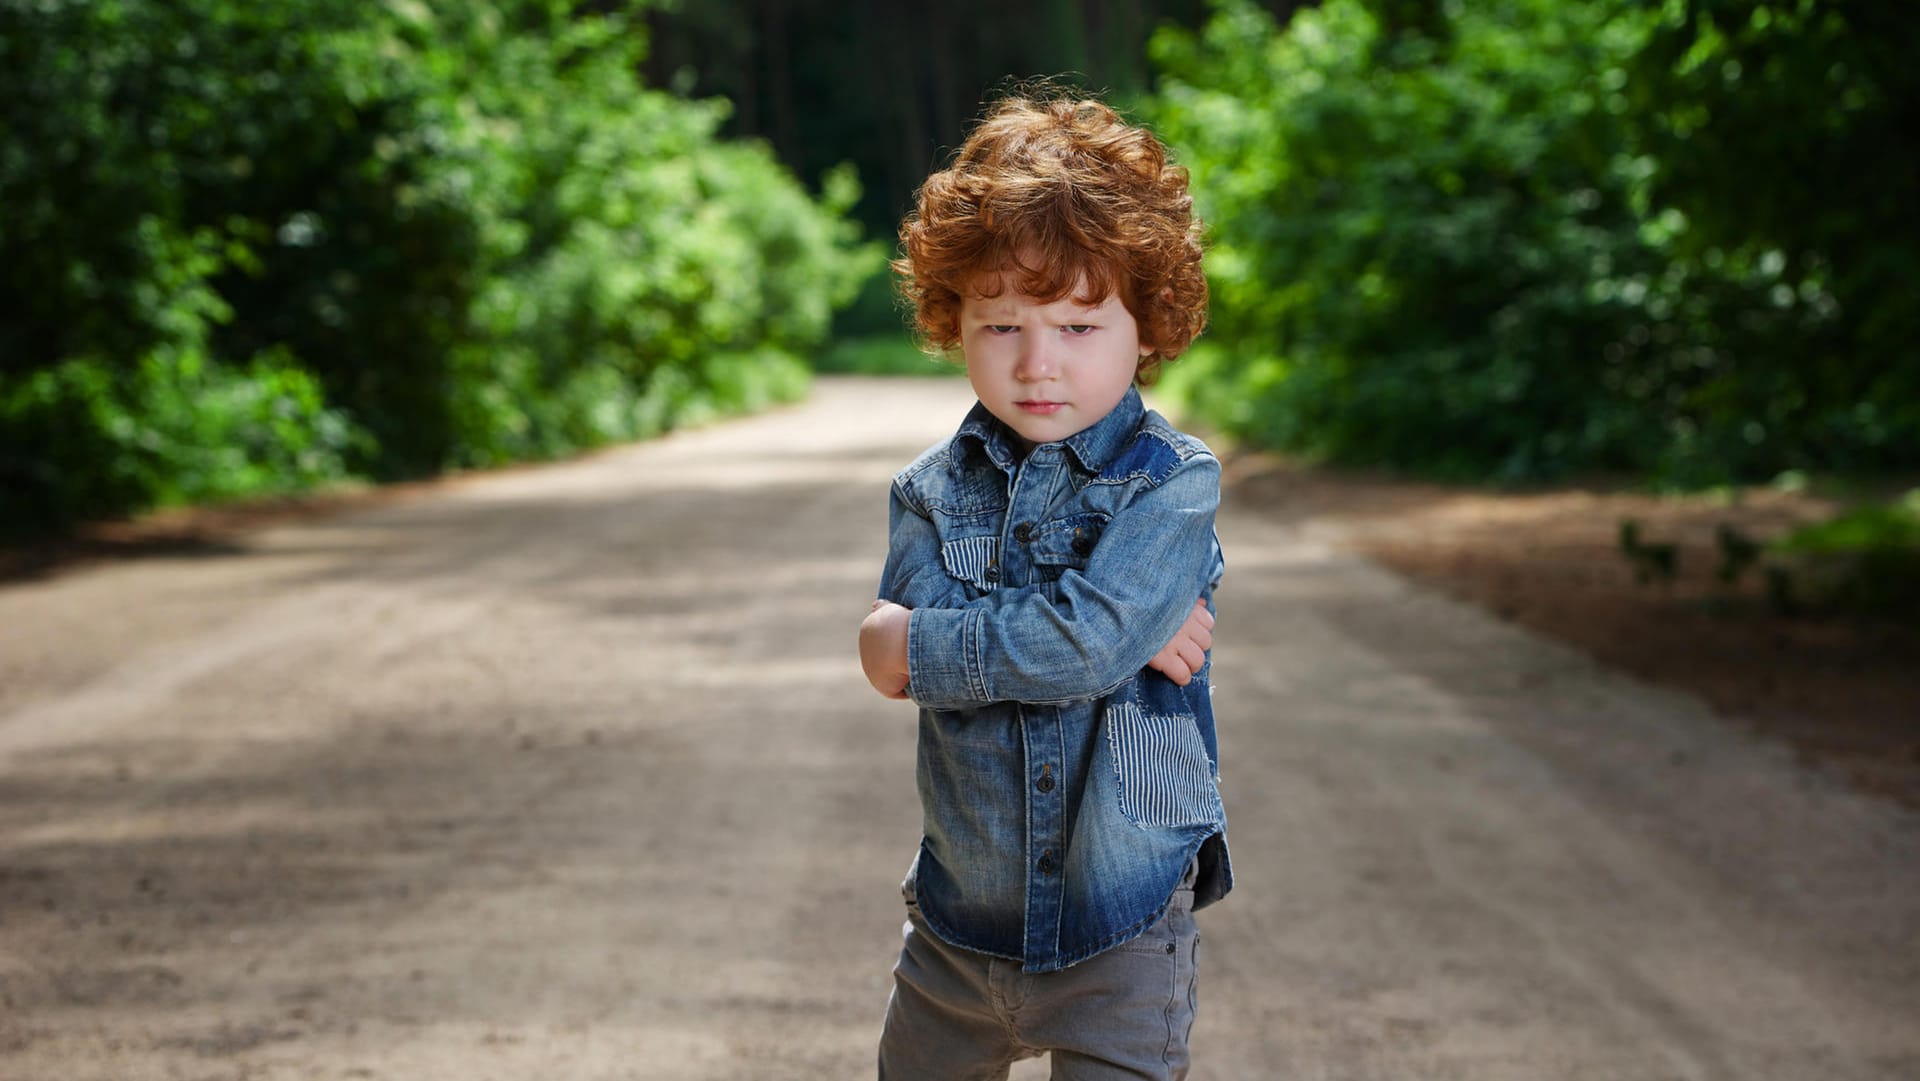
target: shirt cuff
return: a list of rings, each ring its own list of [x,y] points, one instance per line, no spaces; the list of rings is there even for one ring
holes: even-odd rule
[[[909,695],[918,703],[936,708],[952,705],[978,704],[988,701],[978,652],[983,612],[965,609],[918,608],[911,613],[908,636]]]

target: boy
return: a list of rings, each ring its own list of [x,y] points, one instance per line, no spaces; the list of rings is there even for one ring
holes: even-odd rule
[[[1231,889],[1208,687],[1212,592],[1223,568],[1213,527],[1220,465],[1204,445],[1143,408],[1136,386],[1185,350],[1204,322],[1207,295],[1185,171],[1169,164],[1160,141],[1097,102],[1015,96],[999,103],[971,134],[950,168],[928,178],[900,232],[905,254],[894,264],[928,342],[961,353],[979,402],[959,429],[894,478],[888,554],[876,601],[858,636],[864,671],[878,692],[921,705],[917,775],[925,837],[904,886],[909,917],[878,1055],[882,1081],[1005,1078],[1013,1060],[1050,1052],[1054,1079],[1184,1078],[1193,1009],[1197,935],[1191,913]]]

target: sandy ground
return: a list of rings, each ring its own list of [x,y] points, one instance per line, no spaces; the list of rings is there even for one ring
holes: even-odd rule
[[[867,1076],[901,918],[896,884],[916,840],[911,709],[867,691],[850,648],[882,554],[886,477],[964,409],[964,386],[950,381],[825,381],[810,404],[568,464],[467,480],[367,507],[0,587],[0,1079],[837,1079]],[[1657,688],[1349,554],[1338,530],[1256,484],[1232,488],[1220,523],[1229,561],[1215,661],[1238,891],[1205,914],[1197,1077],[1497,1081],[1911,1081],[1920,1066],[1920,814],[1687,695]]]

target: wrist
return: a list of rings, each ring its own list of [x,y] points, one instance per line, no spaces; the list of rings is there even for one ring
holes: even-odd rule
[[[910,677],[909,645],[913,610],[894,604],[886,612],[884,638],[889,663],[904,681]]]
[[[888,697],[905,697],[909,676],[907,653],[907,639],[910,626],[911,610],[891,602],[877,601],[861,625],[859,638],[862,663],[868,678],[875,688]]]

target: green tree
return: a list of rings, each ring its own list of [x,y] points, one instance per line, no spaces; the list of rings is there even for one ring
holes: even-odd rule
[[[170,5],[136,2],[42,3],[0,2],[0,126],[8,135],[0,164],[0,369],[0,534],[161,501],[243,494],[263,487],[262,469],[286,487],[341,475],[346,454],[359,443],[354,426],[326,405],[313,377],[283,348],[267,348],[222,358],[215,337],[236,311],[216,283],[231,270],[258,265],[249,235],[278,222],[227,196],[248,185],[264,188],[338,140],[340,103],[309,58],[313,35],[349,25],[351,6],[325,2],[308,6],[299,25],[271,6],[208,5],[190,14]],[[297,136],[292,130],[316,110],[325,121]]]
[[[1920,460],[1920,445],[1903,425],[1905,376],[1850,380],[1807,344],[1844,340],[1839,328],[1871,307],[1837,304],[1830,280],[1768,242],[1723,246],[1688,211],[1715,198],[1696,168],[1666,160],[1648,118],[1690,116],[1683,89],[1655,92],[1639,86],[1671,14],[1630,3],[1509,0],[1477,4],[1331,0],[1281,26],[1247,2],[1223,2],[1201,35],[1167,32],[1156,44],[1164,74],[1158,119],[1194,169],[1197,195],[1216,232],[1211,264],[1217,299],[1209,347],[1173,379],[1233,431],[1268,444],[1345,460],[1512,481],[1598,468],[1693,481],[1768,475],[1783,468]],[[1750,185],[1792,185],[1797,179],[1749,176]]]
[[[1913,195],[1920,184],[1920,18],[1880,0],[1668,0],[1631,65],[1627,92],[1635,150],[1658,163],[1647,188],[1649,205],[1674,208],[1688,224],[1675,238],[1676,257],[1726,273],[1764,270],[1772,280],[1760,304],[1715,312],[1723,326],[1757,325],[1765,333],[1745,335],[1711,392],[1725,412],[1743,417],[1741,440],[1751,446],[1724,455],[1813,468],[1909,467],[1920,462],[1920,305],[1914,302],[1920,250],[1912,241]]]
[[[1631,211],[1635,164],[1617,155],[1618,125],[1593,88],[1617,81],[1629,46],[1602,22],[1555,4],[1514,0],[1462,9],[1439,41],[1412,28],[1390,35],[1366,4],[1331,0],[1295,16],[1284,32],[1250,4],[1224,4],[1201,36],[1163,35],[1156,54],[1165,71],[1159,124],[1182,151],[1216,244],[1208,259],[1216,291],[1210,349],[1183,381],[1236,431],[1264,442],[1350,461],[1414,465],[1455,475],[1524,478],[1578,465],[1629,467],[1658,435],[1665,387],[1647,378],[1637,354],[1656,347],[1651,330],[1673,318],[1655,288],[1660,266]]]

